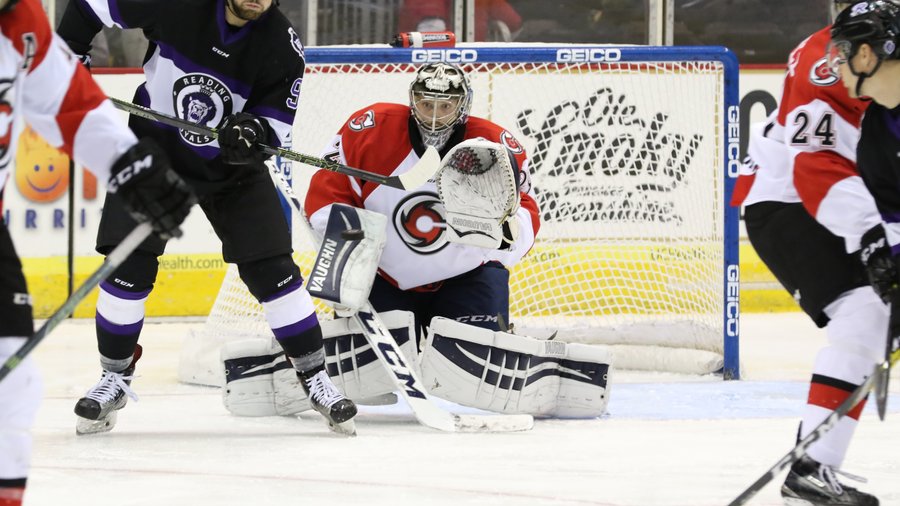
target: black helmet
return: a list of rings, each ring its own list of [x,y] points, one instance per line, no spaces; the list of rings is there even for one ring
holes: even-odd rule
[[[3,13],[12,10],[12,9],[18,1],[19,0],[0,0],[0,13]]]
[[[834,21],[831,30],[832,45],[839,51],[841,59],[845,61],[851,59],[856,53],[861,43],[865,43],[872,47],[875,54],[880,60],[900,58],[900,5],[890,0],[868,0],[855,3],[840,13]]]

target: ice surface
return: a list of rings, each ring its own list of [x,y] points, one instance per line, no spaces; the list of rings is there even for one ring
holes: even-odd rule
[[[418,425],[403,405],[364,409],[357,419],[358,438],[346,439],[331,435],[317,416],[257,418],[234,418],[222,408],[219,389],[181,385],[175,380],[180,341],[192,323],[149,323],[141,340],[145,350],[133,386],[141,399],[121,410],[117,426],[111,433],[76,437],[73,404],[100,377],[91,320],[65,322],[34,352],[45,379],[45,397],[36,425],[33,464],[25,506],[312,505],[516,505],[531,504],[643,506],[671,505],[700,506],[725,505],[789,450],[793,444],[814,356],[825,336],[800,314],[742,315],[742,358],[745,380],[726,383],[717,378],[626,372],[614,374],[609,416],[598,420],[539,420],[531,432],[511,434],[445,434]],[[879,422],[872,406],[867,407],[844,468],[869,479],[861,488],[879,496],[883,505],[900,505],[900,397],[893,387],[886,423]],[[779,505],[780,477],[750,502],[755,505]]]

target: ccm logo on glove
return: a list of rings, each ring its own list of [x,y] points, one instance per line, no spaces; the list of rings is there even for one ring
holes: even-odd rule
[[[137,176],[140,172],[153,166],[153,154],[148,154],[147,156],[130,164],[125,167],[111,178],[108,183],[108,193],[116,193],[120,185],[128,182],[132,177]]]

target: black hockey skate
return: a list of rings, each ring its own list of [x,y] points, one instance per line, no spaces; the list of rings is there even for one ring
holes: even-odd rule
[[[76,433],[80,435],[108,432],[115,426],[117,418],[117,411],[125,406],[129,397],[136,401],[139,397],[129,388],[134,375],[135,365],[143,350],[139,344],[135,349],[134,357],[130,366],[122,372],[103,371],[99,382],[86,393],[76,404],[74,411],[77,416]]]
[[[333,383],[330,378],[324,370],[320,370],[309,376],[303,373],[297,373],[304,391],[309,399],[311,406],[326,418],[329,428],[336,433],[351,436],[357,435],[353,418],[357,413],[356,405],[349,399],[345,398]]]
[[[837,481],[834,468],[819,463],[805,455],[793,465],[781,489],[781,494],[786,506],[879,506],[879,500],[874,496],[843,485]]]

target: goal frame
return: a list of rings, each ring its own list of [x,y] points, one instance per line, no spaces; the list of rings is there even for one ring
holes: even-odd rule
[[[722,141],[723,202],[721,202],[723,217],[723,261],[721,266],[722,290],[722,304],[721,325],[724,359],[723,378],[727,380],[740,380],[740,278],[739,255],[739,208],[729,205],[740,166],[739,67],[736,56],[728,48],[717,46],[626,46],[604,45],[509,45],[461,44],[453,48],[418,49],[414,48],[394,48],[387,46],[306,47],[305,56],[308,65],[419,64],[441,61],[460,64],[576,63],[597,64],[688,62],[708,62],[722,64],[722,101],[720,114]]]

